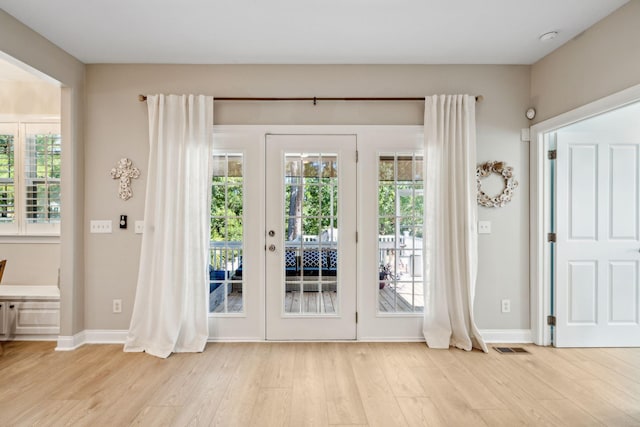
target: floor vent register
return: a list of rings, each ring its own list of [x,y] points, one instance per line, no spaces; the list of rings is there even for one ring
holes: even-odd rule
[[[522,347],[494,347],[495,350],[502,354],[530,354],[527,350]]]

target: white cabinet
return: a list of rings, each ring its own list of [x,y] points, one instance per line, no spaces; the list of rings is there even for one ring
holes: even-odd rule
[[[0,290],[0,340],[25,339],[55,339],[59,333],[60,315],[59,290],[54,286],[21,286],[1,285]]]

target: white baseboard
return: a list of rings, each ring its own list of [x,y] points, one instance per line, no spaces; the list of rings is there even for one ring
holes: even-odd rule
[[[85,343],[85,331],[82,331],[72,336],[58,336],[56,351],[71,351],[77,349]]]
[[[74,350],[85,344],[124,344],[128,331],[126,330],[84,330],[72,336],[58,336],[58,344],[55,350],[58,351],[69,351]]]
[[[229,342],[227,343],[238,342],[265,342],[264,338],[258,337],[209,337],[206,342],[213,342],[222,343]]]
[[[486,343],[531,343],[533,342],[531,329],[485,329],[480,331],[481,335]],[[360,337],[358,341],[367,342],[425,342],[424,337]]]
[[[84,330],[72,336],[58,336],[56,351],[68,351],[76,349],[84,344],[124,344],[128,331],[126,330]],[[480,331],[486,343],[533,343],[531,329],[486,329]],[[359,337],[358,342],[424,342],[424,337]],[[207,342],[266,342],[261,337],[233,337],[215,338],[210,337]]]
[[[3,341],[56,341],[57,337],[55,335],[47,334],[14,334],[8,337],[4,337]]]
[[[480,331],[481,335],[486,343],[518,343],[523,344],[528,343],[532,343],[533,339],[531,329],[485,329]]]
[[[425,341],[424,337],[359,337],[357,342],[423,342]]]

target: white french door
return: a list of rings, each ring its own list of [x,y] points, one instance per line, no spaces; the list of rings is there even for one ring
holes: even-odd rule
[[[265,142],[265,194],[266,338],[270,340],[305,340],[356,339],[356,139],[355,135],[268,135]]]
[[[557,136],[557,204],[556,313],[556,334],[555,345],[559,347],[592,346],[640,346],[640,284],[639,280],[640,246],[640,136],[591,132],[578,133],[558,131]]]

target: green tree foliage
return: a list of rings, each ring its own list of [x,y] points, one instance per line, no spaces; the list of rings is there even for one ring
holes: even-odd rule
[[[380,157],[378,168],[379,185],[378,189],[379,223],[379,235],[388,235],[403,234],[407,231],[411,236],[422,237],[423,197],[422,170],[422,161],[410,155],[402,155],[398,156],[390,155]]]
[[[243,232],[242,222],[243,204],[243,177],[222,177],[218,176],[213,178],[211,209],[211,241],[241,241]]]
[[[243,178],[240,176],[227,177],[223,176],[213,176],[211,195],[211,228],[210,235],[211,241],[218,242],[241,242],[243,235],[242,215],[243,213]],[[211,255],[210,263],[215,270],[227,270],[227,262],[234,262],[239,264],[242,252],[240,248],[230,248],[213,251]]]
[[[322,231],[328,228],[337,228],[337,204],[338,200],[337,179],[333,178],[312,178],[306,180],[303,195],[303,207],[302,212],[304,217],[302,226],[304,235],[320,235]]]
[[[335,157],[331,156],[301,158],[294,156],[287,159],[287,173],[284,206],[285,211],[289,216],[285,221],[287,239],[294,239],[304,235],[313,235],[318,236],[325,230],[329,228],[337,228],[338,202],[338,190],[337,163]],[[302,217],[302,222],[294,217],[298,215],[298,208],[301,204],[301,209],[299,213]]]
[[[321,161],[312,159],[293,166],[289,165],[285,188],[284,215],[294,213],[290,218],[283,218],[287,236],[314,235],[319,236],[326,228],[337,228],[338,210],[338,182],[336,162],[332,159]],[[422,166],[410,158],[398,161],[392,157],[387,160],[381,160],[379,164],[379,177],[378,200],[380,221],[379,235],[394,235],[398,231],[401,235],[405,230],[417,237],[422,237],[423,197],[422,193],[423,187],[421,179],[414,171]],[[242,237],[242,176],[218,176],[213,179],[212,191],[211,224],[211,241],[240,241]],[[296,188],[302,189],[297,197],[302,197],[302,220],[299,226],[295,220]],[[303,230],[289,230],[300,226]],[[396,175],[395,168],[400,169]],[[296,172],[301,169],[302,173]]]

